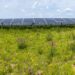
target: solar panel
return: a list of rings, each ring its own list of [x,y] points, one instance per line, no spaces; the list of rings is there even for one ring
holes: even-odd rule
[[[47,23],[50,24],[56,24],[57,22],[52,18],[53,19],[49,18],[46,18]]]
[[[69,20],[68,18],[69,23],[74,24],[75,24],[75,19],[71,19]]]
[[[60,25],[62,22],[62,26],[64,24],[75,24],[75,22],[73,22],[73,20],[75,21],[74,19],[72,20],[73,19],[65,18],[54,18],[54,21],[57,23],[54,23]]]
[[[46,18],[43,19],[46,25],[48,25]]]
[[[64,24],[75,24],[75,18],[25,18],[21,19],[17,18],[19,19],[0,19],[0,25],[3,25],[1,24],[6,25],[51,25],[49,24],[54,25],[60,25],[61,23]]]
[[[36,18],[34,19],[35,21],[35,25],[44,25],[45,23],[44,19],[40,18]]]
[[[13,25],[22,25],[22,19],[13,19],[12,24]]]
[[[65,20],[64,18],[65,24],[72,24],[72,21],[70,19],[66,18]]]
[[[67,21],[63,18],[55,18],[56,24],[60,25],[61,24],[67,24]]]
[[[3,23],[3,25],[10,25],[12,20],[13,19],[4,19],[4,21],[3,19],[1,23]]]
[[[23,23],[21,24],[26,25],[31,25],[33,23],[33,19],[31,18],[29,19],[23,19]]]
[[[70,24],[67,18],[63,19],[65,18],[62,18],[63,22],[61,23],[66,24]]]
[[[3,19],[0,19],[0,26],[2,23]]]

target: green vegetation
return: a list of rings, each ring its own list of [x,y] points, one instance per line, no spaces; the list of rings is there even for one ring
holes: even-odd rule
[[[25,42],[25,39],[23,38],[18,38],[17,40],[18,48],[21,49],[27,48],[27,46]]]
[[[0,28],[0,75],[75,75],[75,27],[51,27],[47,28],[43,27],[34,27],[30,28]]]

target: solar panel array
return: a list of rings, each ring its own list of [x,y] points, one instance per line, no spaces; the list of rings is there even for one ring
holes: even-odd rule
[[[38,25],[50,25],[50,24],[54,25],[67,24],[75,24],[75,18],[25,18],[21,19],[0,19],[0,25],[33,25],[31,24]]]

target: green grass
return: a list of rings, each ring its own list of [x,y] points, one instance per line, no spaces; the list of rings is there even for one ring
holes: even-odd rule
[[[0,32],[0,75],[75,75],[75,27],[72,28],[68,27],[52,27],[48,28],[30,28],[20,29],[16,28],[16,29],[13,28],[5,29],[6,28],[2,29],[1,27]]]

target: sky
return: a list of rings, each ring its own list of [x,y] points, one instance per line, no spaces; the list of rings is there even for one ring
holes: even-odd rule
[[[0,18],[75,18],[75,0],[0,0]]]

